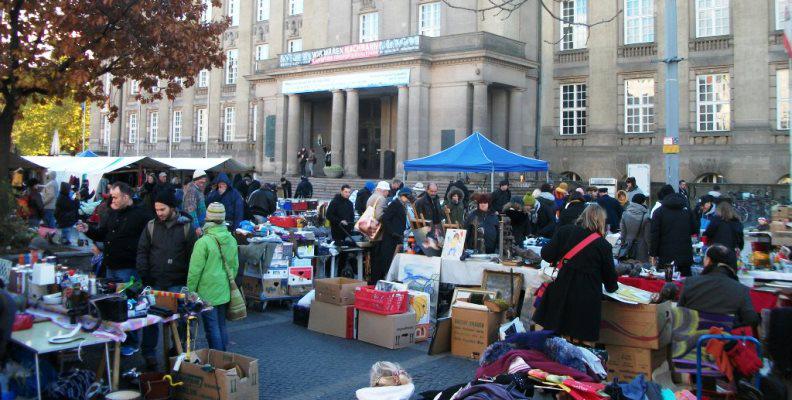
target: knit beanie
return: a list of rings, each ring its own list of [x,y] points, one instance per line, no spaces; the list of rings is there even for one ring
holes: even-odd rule
[[[225,214],[226,210],[223,204],[218,202],[212,202],[207,208],[205,222],[216,222],[220,223],[225,222]]]
[[[165,190],[159,192],[155,198],[153,203],[160,203],[166,205],[171,208],[175,208],[176,204],[175,196],[173,192],[169,190]]]

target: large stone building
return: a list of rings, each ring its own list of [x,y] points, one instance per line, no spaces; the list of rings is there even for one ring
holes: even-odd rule
[[[542,9],[539,1],[527,2],[507,18],[490,11],[483,17],[440,1],[408,0],[224,0],[222,8],[214,8],[207,18],[231,17],[232,25],[221,37],[228,61],[224,68],[205,72],[177,100],[140,105],[134,95],[139,88],[132,83],[110,97],[123,108],[120,119],[110,125],[100,111],[92,113],[92,149],[109,153],[166,156],[232,156],[267,174],[298,173],[297,153],[301,147],[314,147],[320,160],[323,146],[330,147],[333,164],[343,166],[348,176],[389,177],[398,172],[402,160],[438,152],[477,130],[510,149],[550,161],[552,172],[571,178],[625,177],[627,163],[650,163],[652,181],[664,181],[664,160],[661,150],[664,133],[664,0],[544,0],[555,16]],[[680,102],[680,177],[689,180],[775,183],[788,175],[788,71],[779,28],[782,0],[677,0]],[[453,0],[449,3],[471,9],[488,3],[477,0]],[[589,23],[614,19],[591,28],[557,21],[556,16],[566,21]]]
[[[323,145],[330,148],[333,165],[343,165],[347,175],[369,178],[393,176],[403,160],[431,154],[454,144],[475,129],[488,134],[497,142],[519,152],[532,152],[534,140],[538,73],[538,7],[523,7],[506,19],[489,13],[483,18],[469,11],[452,8],[439,1],[395,0],[224,0],[223,8],[213,8],[211,18],[230,17],[233,25],[221,36],[227,59],[225,67],[200,74],[195,87],[187,88],[177,100],[140,105],[134,98],[140,88],[127,84],[122,95],[110,96],[122,105],[122,116],[111,125],[100,112],[92,112],[92,148],[111,153],[182,157],[230,155],[264,173],[298,173],[297,154],[301,147],[313,147],[321,161]],[[476,8],[478,0],[460,0],[454,4]]]

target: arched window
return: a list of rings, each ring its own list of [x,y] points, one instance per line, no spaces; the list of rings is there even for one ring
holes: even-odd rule
[[[580,175],[574,172],[570,171],[565,171],[560,174],[561,179],[564,181],[573,181],[577,182],[582,181],[582,179]]]
[[[707,173],[700,175],[696,180],[697,183],[724,183],[725,181],[723,175],[715,173]]]
[[[787,185],[792,184],[792,179],[789,174],[782,176],[778,181],[777,183],[780,184],[785,184]]]

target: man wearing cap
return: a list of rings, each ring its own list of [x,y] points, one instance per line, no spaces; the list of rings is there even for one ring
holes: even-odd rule
[[[412,192],[410,188],[402,188],[396,194],[395,198],[385,209],[380,220],[382,227],[382,238],[377,244],[372,258],[371,275],[369,283],[374,285],[378,281],[384,279],[390,267],[390,265],[395,255],[396,246],[403,243],[407,222],[406,205],[414,200]]]
[[[186,286],[189,260],[195,242],[197,238],[194,230],[192,221],[189,216],[180,214],[176,208],[175,196],[169,192],[160,192],[154,200],[154,206],[156,217],[148,222],[145,229],[139,238],[136,261],[138,274],[145,286],[149,286],[156,290],[179,292]],[[155,371],[159,362],[156,351],[160,326],[152,325],[143,329],[142,353],[148,368]]]
[[[369,198],[366,204],[366,207],[370,207],[373,206],[375,210],[374,213],[374,218],[380,221],[385,208],[387,204],[386,198],[388,194],[391,187],[389,183],[385,181],[380,181],[377,185],[373,194]]]
[[[236,276],[239,268],[237,241],[224,225],[226,218],[224,204],[215,201],[207,206],[206,221],[203,227],[204,236],[196,241],[190,260],[187,281],[187,285],[190,291],[196,293],[213,308],[201,313],[209,348],[226,352],[228,344],[228,336],[225,317],[227,306],[230,301],[230,289],[226,267],[229,271],[231,276]]]
[[[504,179],[505,180],[500,181],[499,186],[496,190],[491,193],[491,199],[490,210],[495,213],[498,214],[503,212],[503,208],[506,204],[510,202],[511,196],[509,181]]]
[[[206,215],[206,206],[204,194],[204,190],[208,179],[206,172],[203,170],[194,170],[192,182],[189,183],[185,191],[182,203],[182,210],[188,214],[192,219],[194,229],[195,228],[196,234],[200,235],[202,226]]]

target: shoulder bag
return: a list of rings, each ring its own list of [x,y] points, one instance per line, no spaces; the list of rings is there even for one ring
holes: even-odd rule
[[[554,281],[558,273],[567,263],[570,260],[594,241],[602,236],[597,233],[592,233],[585,238],[571,249],[559,260],[554,265],[552,274],[549,278],[550,282],[543,283],[537,290],[534,297],[538,300],[543,296],[547,288],[552,281]]]
[[[617,259],[620,260],[637,259],[638,245],[640,239],[642,235],[644,224],[644,219],[646,212],[641,215],[639,229],[635,238],[628,242],[622,242],[617,253]]]
[[[234,278],[229,269],[224,258],[221,245],[218,239],[211,235],[207,235],[214,239],[218,247],[222,264],[228,279],[230,291],[230,300],[229,305],[226,311],[226,318],[231,321],[243,319],[246,317],[246,306],[244,298],[234,279]]]

